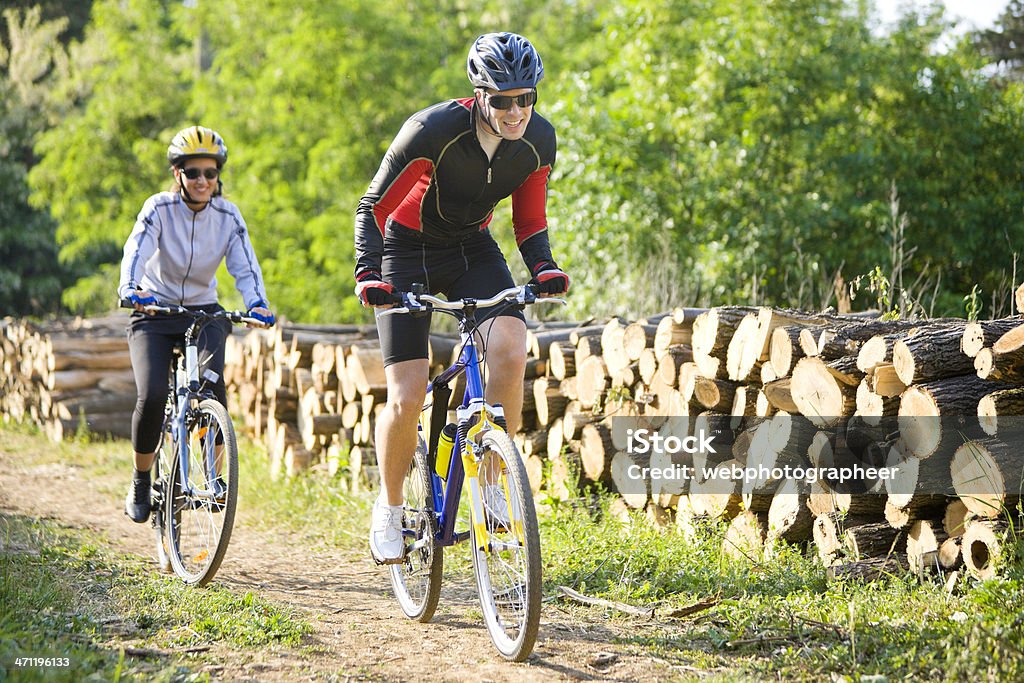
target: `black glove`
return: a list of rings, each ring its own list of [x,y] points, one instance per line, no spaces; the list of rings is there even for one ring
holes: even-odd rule
[[[389,307],[394,304],[394,287],[383,280],[381,274],[373,271],[366,271],[358,276],[355,291],[364,306],[371,307]]]
[[[568,292],[570,281],[569,277],[566,273],[559,269],[557,265],[551,262],[543,262],[534,267],[534,276],[530,283],[534,285],[538,294],[547,295],[561,295]]]

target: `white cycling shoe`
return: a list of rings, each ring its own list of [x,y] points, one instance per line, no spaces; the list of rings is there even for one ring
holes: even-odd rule
[[[382,498],[378,497],[375,501],[372,514],[372,520],[369,538],[371,554],[376,564],[392,564],[401,563],[404,558],[405,546],[402,531],[403,506],[389,506]]]

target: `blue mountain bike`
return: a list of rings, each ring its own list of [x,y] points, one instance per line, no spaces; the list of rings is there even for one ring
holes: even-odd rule
[[[224,311],[206,312],[173,305],[156,304],[143,307],[148,314],[176,315],[192,318],[181,346],[174,349],[161,436],[153,466],[152,521],[156,536],[157,560],[164,571],[173,570],[186,584],[203,587],[213,579],[223,560],[232,532],[238,493],[238,448],[232,421],[226,408],[215,397],[210,385],[219,379],[212,370],[200,371],[197,340],[204,325],[218,319],[264,327],[264,323],[242,311]],[[132,302],[121,300],[122,307],[133,308]]]
[[[495,646],[504,658],[514,661],[526,660],[535,645],[540,620],[542,571],[538,523],[530,485],[520,453],[506,431],[502,406],[485,403],[482,367],[487,345],[477,343],[479,325],[510,307],[522,307],[537,303],[566,303],[560,298],[538,298],[531,285],[509,288],[488,299],[445,300],[417,292],[400,294],[403,306],[383,311],[378,315],[444,313],[458,320],[462,346],[459,359],[428,384],[428,395],[420,423],[419,444],[404,482],[403,532],[407,545],[403,562],[390,565],[391,581],[401,609],[408,617],[426,623],[432,618],[439,600],[445,547],[468,540],[485,624]],[[456,424],[445,426],[452,381],[466,373],[465,396],[456,411]],[[456,522],[463,485],[469,483],[471,529],[456,532]],[[476,320],[476,310],[495,306],[484,320]]]

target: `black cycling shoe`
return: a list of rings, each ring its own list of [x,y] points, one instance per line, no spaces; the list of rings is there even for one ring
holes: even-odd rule
[[[125,514],[133,521],[137,523],[145,523],[149,518],[151,510],[151,482],[147,480],[133,478],[126,496],[125,505]]]

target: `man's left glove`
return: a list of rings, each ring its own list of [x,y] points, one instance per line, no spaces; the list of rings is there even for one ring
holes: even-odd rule
[[[552,262],[543,262],[534,267],[534,275],[530,283],[534,285],[538,294],[545,295],[561,295],[567,293],[570,284],[570,280],[568,275],[560,269]]]

